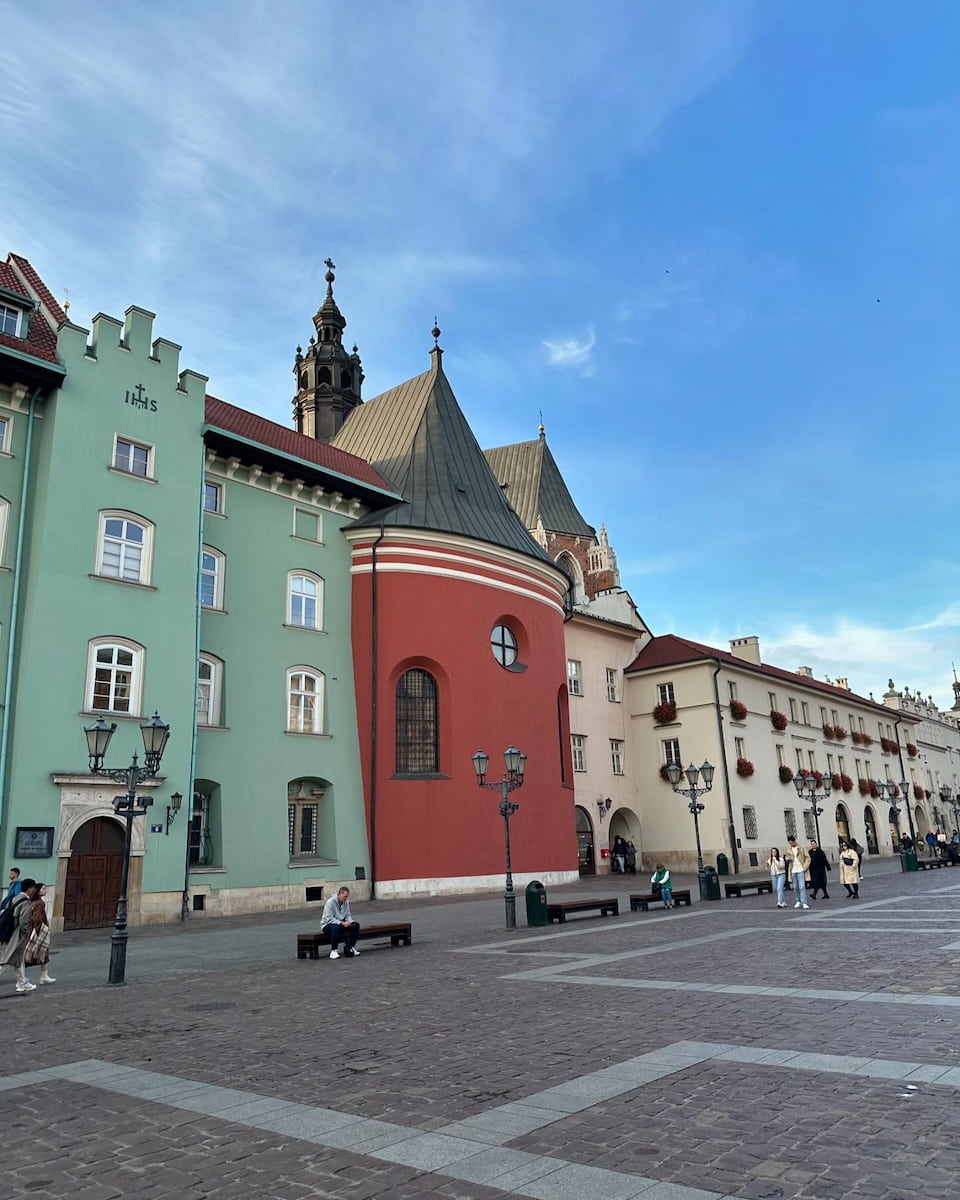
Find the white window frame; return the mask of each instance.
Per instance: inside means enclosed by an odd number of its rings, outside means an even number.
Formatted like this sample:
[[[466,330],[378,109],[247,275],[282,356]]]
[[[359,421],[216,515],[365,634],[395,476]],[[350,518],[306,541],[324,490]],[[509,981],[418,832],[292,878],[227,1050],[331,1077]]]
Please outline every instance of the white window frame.
[[[671,703],[676,703],[674,684],[670,681],[662,684],[657,684],[658,703],[662,704]]]
[[[745,740],[741,737],[735,737],[735,754],[738,759],[746,758],[745,749]]]
[[[221,715],[220,711],[221,701],[223,660],[209,653],[201,653],[199,657],[198,670],[197,713],[197,725],[217,727],[221,725]],[[201,718],[201,696],[205,693],[207,698],[206,711],[206,719]],[[204,669],[208,670],[208,677],[204,679]]]
[[[221,482],[204,479],[204,513],[223,516],[223,505],[224,489]],[[208,489],[212,489],[216,497],[216,503],[214,507],[209,507],[207,501]]]
[[[772,692],[768,692],[768,699],[770,706],[771,711],[778,711],[777,706],[777,698],[776,693],[771,691]]]
[[[11,454],[13,420],[10,415],[5,414],[0,417],[0,453],[5,454]]]
[[[154,480],[155,450],[154,445],[123,435],[115,434],[111,459],[111,465],[112,469],[134,478]],[[118,448],[121,443],[128,446],[145,451],[147,456],[146,467],[146,474],[142,475],[119,464],[118,455]]]
[[[579,734],[571,734],[571,752],[574,773],[585,773],[587,769],[586,764],[586,736]]]
[[[7,534],[9,526],[9,521],[11,505],[9,501],[4,497],[0,497],[0,564],[4,562],[5,555]]]
[[[612,774],[616,776],[624,776],[623,760],[624,741],[616,739],[610,739],[610,746]]]
[[[152,572],[154,524],[138,514],[123,510],[101,510],[98,516],[98,520],[95,573],[99,577],[123,583],[132,583],[151,586]],[[109,520],[118,520],[130,523],[142,529],[144,534],[141,549],[140,570],[137,579],[125,578],[123,574],[112,574],[104,571],[104,550],[107,537],[106,525]],[[127,545],[125,539],[120,539],[120,545]],[[121,571],[123,566],[123,551],[121,551]],[[115,540],[114,535],[110,535],[111,540]]]
[[[803,750],[800,748],[795,748],[796,763],[798,772],[806,770],[806,768],[803,759]]]
[[[608,667],[606,670],[606,676],[607,696],[608,702],[616,703],[620,702],[618,669]]]
[[[287,579],[287,601],[286,618],[288,627],[322,632],[323,624],[324,579],[313,572],[301,569],[289,571]],[[315,621],[311,623],[295,620],[294,603],[297,596],[302,596],[306,599],[313,599],[315,608]],[[303,593],[294,591],[294,581],[301,579],[306,580],[316,585],[316,597],[310,597]]]
[[[811,750],[807,750],[808,762],[808,767],[811,772],[817,771],[815,755],[815,751]]]
[[[567,659],[567,675],[568,691],[570,695],[577,696],[583,696],[582,664],[580,660]]]
[[[222,552],[211,546],[205,544],[202,549],[199,571],[200,576],[198,591],[201,607],[215,611],[223,611],[224,605],[223,600],[224,590],[225,556]],[[204,560],[207,555],[212,556],[214,563],[212,574],[214,582],[214,604],[208,604],[203,601],[203,582],[204,576],[209,576],[211,572]]]
[[[797,713],[797,704],[795,698],[788,698],[789,719],[794,723],[798,722]]]
[[[676,738],[662,739],[663,764],[668,766],[674,763],[682,767],[679,739]]]
[[[0,310],[14,314],[15,318],[15,324],[13,332],[0,328],[0,332],[7,336],[18,338],[22,336],[21,331],[23,323],[24,310],[17,306],[8,304],[4,302],[0,302]],[[2,315],[0,315],[0,320],[2,320]]]
[[[89,640],[88,647],[84,712],[96,714],[116,714],[138,718],[141,714],[143,673],[145,651],[142,645],[125,638],[104,636]],[[129,652],[133,657],[130,667],[129,704],[127,708],[105,707],[94,707],[98,650],[110,648]],[[115,699],[117,664],[112,664],[113,678],[110,687],[111,699]]]
[[[781,744],[776,744],[775,748],[777,757],[778,767],[783,767],[785,764],[785,755],[784,757],[785,747]]]
[[[324,674],[313,666],[300,665],[287,669],[286,677],[287,719],[286,726],[287,732],[302,734],[322,734],[324,730],[324,714],[325,680]],[[305,689],[303,680],[312,679],[316,686],[312,693],[314,714],[312,722],[307,722],[305,718],[306,704],[304,699],[312,694]],[[297,704],[295,713],[295,697],[302,698]]]
[[[802,723],[806,725],[810,725],[809,714],[809,707],[807,701],[801,701],[801,709]]]
[[[306,800],[307,799],[288,800],[288,851],[290,861],[317,858],[319,851],[319,825],[321,798]],[[309,850],[298,849],[302,836],[303,830],[303,815],[306,810],[313,810],[312,844]]]

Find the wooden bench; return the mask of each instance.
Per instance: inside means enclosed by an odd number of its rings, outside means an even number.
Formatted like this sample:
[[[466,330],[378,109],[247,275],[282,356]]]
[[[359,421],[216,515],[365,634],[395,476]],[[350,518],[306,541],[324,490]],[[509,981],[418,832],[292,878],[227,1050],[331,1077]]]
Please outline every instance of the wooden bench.
[[[601,899],[581,900],[547,903],[547,915],[549,923],[565,923],[568,914],[598,910],[600,916],[619,915],[619,900],[615,898]]]
[[[744,889],[750,890],[755,888],[758,895],[773,892],[773,884],[771,879],[764,880],[744,881],[724,883],[725,898],[742,897]]]
[[[412,939],[412,927],[410,923],[393,923],[379,925],[361,926],[358,941],[389,938],[392,946],[411,945]],[[328,935],[323,931],[312,933],[302,933],[297,935],[297,959],[319,959],[320,946],[330,946]]]
[[[630,894],[630,911],[648,911],[650,903],[657,903],[662,901],[662,895],[648,894]],[[673,890],[672,897],[674,904],[692,906],[691,890],[686,889],[681,890]]]
[[[949,860],[940,858],[930,858],[924,859],[918,858],[917,863],[918,869],[923,870],[930,868],[940,868],[945,866],[952,865]]]

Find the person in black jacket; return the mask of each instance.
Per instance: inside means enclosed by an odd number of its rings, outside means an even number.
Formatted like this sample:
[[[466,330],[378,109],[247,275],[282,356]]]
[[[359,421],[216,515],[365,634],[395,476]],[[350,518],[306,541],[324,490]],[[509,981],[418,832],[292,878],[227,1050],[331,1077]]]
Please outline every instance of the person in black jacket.
[[[810,892],[811,898],[816,898],[819,891],[823,892],[823,898],[830,898],[827,889],[827,873],[832,869],[825,853],[819,846],[815,839],[810,839],[810,854],[809,871],[811,888]]]

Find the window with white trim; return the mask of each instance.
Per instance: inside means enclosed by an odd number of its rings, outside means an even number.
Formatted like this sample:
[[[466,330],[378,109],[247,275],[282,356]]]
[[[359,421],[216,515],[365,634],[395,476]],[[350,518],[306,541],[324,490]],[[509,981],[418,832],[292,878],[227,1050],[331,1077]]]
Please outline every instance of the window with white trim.
[[[287,671],[288,713],[287,732],[318,734],[323,731],[323,673],[299,666]]]
[[[809,710],[808,703],[804,701],[801,701],[801,708],[802,722],[805,724],[809,724]]]
[[[208,654],[201,654],[199,659],[198,674],[197,709],[197,725],[216,726],[221,725],[220,714],[222,672],[223,664],[221,659]]]
[[[838,756],[838,767],[839,773],[844,774],[845,772],[845,760],[843,756]]]
[[[153,527],[150,522],[120,511],[104,511],[99,514],[98,542],[96,574],[102,577],[142,584],[150,584]]]
[[[204,546],[202,550],[200,572],[200,586],[199,590],[201,607],[216,609],[223,609],[224,555],[210,546]]]
[[[0,564],[3,563],[5,556],[7,531],[9,526],[10,504],[5,498],[0,497]]]
[[[614,775],[621,776],[624,774],[623,765],[623,754],[624,744],[622,740],[618,740],[610,739],[610,745],[612,772]]]
[[[680,753],[679,739],[674,738],[670,739],[664,739],[662,742],[664,765],[668,766],[674,763],[682,767],[682,763]]]
[[[616,703],[620,701],[619,690],[619,680],[618,671],[613,668],[606,668],[606,684],[608,701]]]
[[[322,627],[323,580],[313,573],[299,571],[290,573],[288,577],[288,590],[287,623],[292,626],[309,629],[318,630]]]
[[[776,751],[778,767],[783,767],[785,764],[785,747],[781,744],[777,744],[775,747]]]
[[[828,753],[826,757],[827,761],[827,770],[830,775],[835,774],[834,758],[833,754]]]
[[[820,715],[821,725],[824,725],[828,724],[827,710],[824,706],[820,706]]]
[[[795,750],[797,769],[799,771],[805,770],[805,766],[803,758],[803,753],[802,749],[798,748]]]
[[[797,829],[796,814],[794,809],[784,809],[784,825],[786,837],[796,837],[797,833]]]
[[[115,440],[113,462],[114,469],[144,478],[152,478],[153,474],[153,446],[118,437]]]
[[[85,709],[92,712],[117,713],[128,715],[139,715],[144,651],[139,644],[120,639],[102,638],[91,641],[89,645]]]
[[[855,772],[858,782],[863,778],[862,773],[862,764],[860,759],[855,759]]]
[[[772,692],[768,692],[768,699],[770,706],[771,711],[777,711],[777,700],[776,693],[771,691]]]
[[[20,329],[24,310],[4,304],[0,304],[0,334],[15,337],[20,336]]]
[[[318,846],[319,801],[297,801],[288,805],[288,837],[290,858],[317,856]]]
[[[659,703],[663,704],[670,703],[675,703],[675,693],[674,686],[672,682],[661,684],[657,684]]]
[[[570,695],[579,696],[583,696],[582,675],[582,666],[580,661],[567,659],[568,683],[568,690]]]
[[[206,512],[221,514],[223,509],[222,503],[223,495],[222,487],[219,483],[205,482],[204,487],[204,508]]]
[[[816,771],[815,752],[811,750],[807,750],[808,760],[808,767],[811,772]]]
[[[571,744],[573,768],[574,772],[585,772],[586,768],[585,757],[586,735],[571,734]]]
[[[797,722],[797,704],[795,699],[789,697],[788,701],[790,721]]]
[[[728,682],[729,699],[732,701],[738,699],[738,690],[737,683],[732,680]]]
[[[745,752],[745,743],[744,739],[740,737],[735,737],[735,753],[737,758],[741,759],[746,757]]]
[[[11,449],[10,440],[10,419],[6,417],[0,417],[0,452],[9,453]]]
[[[802,813],[805,835],[808,839],[814,839],[816,836],[816,829],[814,817],[811,808],[805,808]]]
[[[742,811],[744,830],[745,839],[754,840],[758,839],[758,830],[755,807],[751,806],[743,806]]]

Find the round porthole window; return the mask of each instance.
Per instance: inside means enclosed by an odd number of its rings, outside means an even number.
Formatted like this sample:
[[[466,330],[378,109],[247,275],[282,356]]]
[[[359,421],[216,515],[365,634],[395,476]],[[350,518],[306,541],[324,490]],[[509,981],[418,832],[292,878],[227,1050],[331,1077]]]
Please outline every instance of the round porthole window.
[[[518,651],[517,640],[511,629],[507,625],[499,624],[493,627],[491,635],[491,647],[496,661],[505,668],[513,666],[517,659]]]

